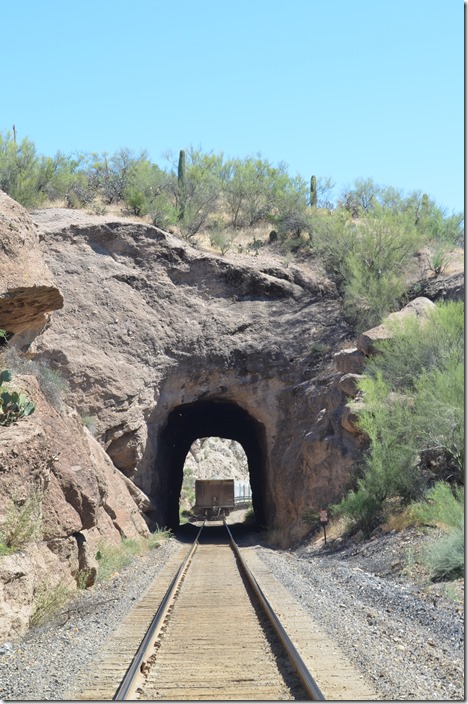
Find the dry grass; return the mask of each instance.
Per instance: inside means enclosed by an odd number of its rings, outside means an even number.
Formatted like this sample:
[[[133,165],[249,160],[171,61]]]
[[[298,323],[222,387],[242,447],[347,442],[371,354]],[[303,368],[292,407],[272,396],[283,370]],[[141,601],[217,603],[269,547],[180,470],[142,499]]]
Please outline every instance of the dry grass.
[[[256,251],[251,246],[252,242],[257,241],[264,245],[268,243],[272,226],[267,224],[256,227],[234,229],[226,228],[226,234],[233,240],[227,252],[229,254],[244,254],[248,256],[256,256]],[[91,216],[102,215],[102,216],[128,219],[129,221],[147,224],[152,224],[151,215],[139,216],[132,213],[122,204],[107,204],[97,197],[93,202],[78,210]],[[191,241],[201,250],[220,255],[220,249],[212,244],[213,230],[205,229],[196,234]],[[68,210],[65,199],[53,201],[46,201],[39,209],[50,209],[55,208]],[[183,239],[178,226],[174,225],[168,228],[168,232]],[[222,214],[216,213],[216,218],[222,221]]]
[[[394,530],[398,532],[402,531],[407,528],[415,526],[417,523],[411,515],[411,506],[407,506],[402,509],[388,515],[385,521],[382,525],[383,532],[390,532]]]
[[[448,263],[445,269],[445,274],[449,275],[457,273],[464,273],[464,248],[456,248],[452,253],[448,255]]]

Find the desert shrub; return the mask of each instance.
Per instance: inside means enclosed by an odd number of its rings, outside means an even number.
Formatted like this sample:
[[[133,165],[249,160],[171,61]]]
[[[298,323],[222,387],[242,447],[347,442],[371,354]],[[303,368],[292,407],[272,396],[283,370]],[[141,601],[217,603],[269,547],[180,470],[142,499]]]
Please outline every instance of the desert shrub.
[[[410,512],[411,518],[419,524],[437,527],[444,529],[456,528],[464,517],[464,491],[462,487],[452,486],[445,482],[437,482],[426,494],[423,500],[415,503],[410,508]]]
[[[120,545],[114,545],[106,543],[99,543],[98,550],[96,556],[98,563],[97,581],[104,581],[108,579],[132,562],[132,544],[126,546],[123,540]]]
[[[161,543],[170,538],[172,534],[170,530],[164,527],[162,528],[158,528],[152,532],[149,538],[143,539],[145,540],[144,545],[149,549],[155,549],[160,547]]]
[[[87,168],[87,177],[93,192],[100,195],[105,204],[110,204],[120,202],[124,200],[126,190],[130,182],[136,166],[142,161],[147,161],[147,154],[144,152],[137,156],[129,148],[122,148],[110,156],[106,153],[91,153]]]
[[[132,539],[124,537],[118,545],[101,542],[98,546],[96,557],[98,564],[97,581],[103,581],[109,579],[115,574],[130,564],[135,558],[144,554],[149,550],[158,548],[162,542],[170,537],[170,531],[164,528],[155,530],[148,538],[141,537]]]
[[[0,133],[0,189],[4,191],[14,199],[26,207],[32,207],[40,204],[44,198],[40,185],[41,160],[36,153],[36,148],[32,141],[26,138],[17,144],[10,132]]]
[[[384,380],[390,384],[393,391],[402,391],[409,388],[411,394],[415,389],[415,384],[424,371],[429,372],[434,369],[445,369],[450,359],[458,362],[464,359],[464,305],[459,302],[449,302],[443,304],[439,304],[430,312],[428,321],[421,324],[421,320],[416,317],[408,317],[401,323],[396,323],[388,326],[392,337],[379,343],[380,354],[368,360],[365,372],[373,378],[380,370]]]
[[[52,201],[63,200],[68,208],[79,208],[91,203],[97,194],[93,189],[87,174],[87,163],[88,157],[84,152],[66,155],[59,151],[54,157],[48,160],[49,175],[44,181],[43,189],[47,198]]]
[[[283,234],[302,228],[307,204],[308,187],[303,179],[298,176],[293,178],[288,175],[287,166],[282,162],[277,167],[259,155],[231,160],[224,164],[221,176],[222,182],[223,207],[230,219],[233,228],[252,227],[261,222],[269,221],[276,224]]]
[[[42,392],[54,408],[61,410],[63,403],[63,397],[69,389],[69,384],[59,371],[51,368],[47,359],[31,359],[21,354],[14,348],[8,348],[6,354],[6,358],[9,365],[16,373],[35,376],[39,383]]]
[[[462,577],[464,573],[464,491],[462,487],[451,486],[444,482],[438,482],[427,493],[423,500],[411,506],[410,512],[413,520],[421,524],[441,528],[446,534],[442,537],[424,549],[419,559],[428,570],[432,580],[447,580]]]
[[[132,213],[138,216],[143,216],[147,214],[149,210],[149,205],[145,196],[143,192],[139,190],[135,187],[128,187],[125,192],[124,200],[126,205]]]
[[[131,212],[138,216],[150,215],[154,225],[164,229],[177,222],[177,209],[174,201],[175,179],[174,174],[169,174],[150,162],[143,153],[134,164],[129,174],[123,196],[124,202]]]
[[[12,377],[10,370],[5,370],[0,373],[0,426],[6,426],[14,423],[21,418],[31,415],[35,409],[34,403],[18,392],[10,389],[5,384],[11,381]]]
[[[384,518],[384,503],[391,498],[397,497],[401,505],[420,499],[429,485],[441,478],[455,482],[463,482],[464,432],[463,303],[449,303],[439,305],[422,324],[410,319],[404,321],[391,339],[381,344],[381,354],[375,356],[366,366],[366,374],[359,384],[365,404],[358,411],[360,428],[369,438],[370,447],[355,477],[355,485],[335,509],[335,513],[348,516],[353,523],[368,533]],[[422,460],[428,452],[440,454],[441,466],[427,467]]]
[[[87,415],[83,415],[81,419],[83,424],[89,431],[93,436],[96,436],[97,430],[96,422],[94,417],[92,416]]]
[[[344,283],[343,288],[345,310],[359,332],[379,324],[384,317],[398,308],[399,301],[407,288],[406,274],[411,257],[423,243],[422,236],[407,217],[391,215],[379,208],[373,215],[368,217],[355,228],[353,243],[343,262]]]
[[[232,229],[225,229],[219,226],[211,229],[209,233],[210,243],[213,247],[219,250],[222,255],[226,254],[231,248],[237,236],[237,232]]]
[[[48,401],[59,411],[62,407],[64,394],[69,390],[69,384],[60,373],[59,371],[50,368],[46,361],[39,361],[35,367],[36,373],[41,389]]]
[[[441,271],[447,260],[447,252],[461,241],[463,229],[463,215],[448,216],[429,199],[416,193],[405,196],[394,188],[379,186],[369,179],[356,181],[355,188],[347,191],[334,212],[315,211],[310,214],[310,250],[321,257],[330,276],[334,278],[343,297],[345,311],[358,332],[380,323],[383,317],[397,309],[407,290],[412,257],[422,246],[429,245],[434,253],[430,264],[436,273]]]
[[[448,580],[463,577],[464,573],[464,519],[460,518],[457,526],[453,526],[447,534],[428,547],[422,554],[422,561],[428,569],[433,580]]]
[[[190,240],[208,223],[209,218],[217,209],[220,203],[221,193],[221,183],[220,174],[222,167],[222,155],[204,154],[200,150],[189,149],[187,153],[186,175],[182,194],[179,187],[176,192],[176,202],[179,213],[179,225],[182,235],[185,239]]]
[[[431,252],[428,259],[428,268],[434,274],[435,278],[444,273],[450,261],[450,254],[446,246],[440,245],[436,245]]]
[[[0,524],[0,543],[10,552],[20,549],[30,542],[41,538],[42,514],[42,493],[36,492],[24,501],[10,501],[5,516]]]
[[[450,214],[443,208],[438,206],[428,195],[417,192],[406,194],[401,190],[391,186],[383,186],[376,183],[371,179],[356,179],[352,187],[345,190],[338,204],[339,208],[348,211],[355,219],[375,214],[379,209],[383,209],[389,214],[399,216],[403,215],[416,226],[426,240],[453,247],[463,244],[464,238],[464,213],[456,213]]]
[[[12,379],[12,374],[10,370],[4,370],[0,372],[0,426],[4,426],[9,425],[15,422],[19,419],[31,415],[35,409],[34,403],[18,392],[10,389],[8,384]],[[6,330],[0,329],[0,342],[7,342]]]
[[[37,593],[35,599],[34,609],[30,618],[30,626],[38,626],[42,625],[48,621],[69,601],[73,594],[72,590],[60,582],[59,584],[54,586],[44,585]]]
[[[361,480],[356,489],[350,490],[340,503],[332,506],[332,510],[337,517],[345,517],[349,522],[350,527],[354,529],[360,529],[368,536],[372,531],[383,519],[383,502],[385,497],[382,494],[376,493],[374,489]],[[381,480],[378,484],[382,484]]]

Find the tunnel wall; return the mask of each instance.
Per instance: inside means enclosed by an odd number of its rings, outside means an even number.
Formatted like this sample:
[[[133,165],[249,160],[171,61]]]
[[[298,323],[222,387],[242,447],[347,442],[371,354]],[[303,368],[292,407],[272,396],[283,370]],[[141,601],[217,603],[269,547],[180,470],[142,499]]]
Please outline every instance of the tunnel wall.
[[[256,455],[252,449],[247,452],[248,438],[234,430],[235,423],[220,420],[215,412],[208,412],[208,408],[222,410],[222,404],[231,404],[238,408],[246,427],[251,426],[261,460],[250,459],[254,506],[259,519],[269,529],[277,529],[284,545],[301,538],[310,529],[303,516],[339,500],[348,480],[350,467],[360,452],[359,440],[342,428],[343,393],[338,386],[341,373],[326,377],[319,383],[294,379],[295,367],[289,361],[280,371],[262,363],[261,359],[254,357],[244,364],[236,360],[222,364],[187,356],[175,363],[172,371],[157,388],[154,408],[147,420],[147,441],[143,458],[133,480],[150,498],[155,509],[149,516],[153,524],[174,526],[178,521],[178,503],[183,476],[183,464],[192,442],[198,437],[214,435],[237,440],[251,457]],[[178,425],[171,414],[185,408],[191,423]],[[204,412],[197,415],[196,408]]]

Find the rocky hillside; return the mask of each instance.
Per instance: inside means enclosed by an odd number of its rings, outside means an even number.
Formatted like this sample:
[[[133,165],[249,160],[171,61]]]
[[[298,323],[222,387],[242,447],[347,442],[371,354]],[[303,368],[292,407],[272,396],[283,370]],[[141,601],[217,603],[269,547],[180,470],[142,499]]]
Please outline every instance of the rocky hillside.
[[[212,479],[216,478],[225,479],[244,480],[249,481],[248,461],[242,446],[236,441],[213,437],[196,440],[192,445],[184,465],[184,471],[199,479]]]
[[[76,588],[78,575],[86,573],[89,584],[95,579],[97,547],[101,541],[119,543],[122,536],[148,535],[148,527],[141,514],[147,499],[113,464],[104,450],[84,426],[76,410],[61,401],[55,381],[35,362],[21,359],[22,375],[15,374],[9,388],[21,391],[34,401],[36,408],[32,415],[9,426],[0,426],[0,534],[21,550],[0,556],[0,640],[21,632],[28,626],[37,594],[46,587],[53,589],[60,583],[67,588]],[[6,329],[20,348],[28,349],[36,336],[50,324],[50,312],[63,306],[63,296],[43,259],[36,230],[25,210],[0,192],[0,247],[2,254],[0,273],[0,328]],[[0,351],[0,369],[11,368],[10,362],[19,356],[4,346]]]
[[[212,433],[247,443],[245,423],[253,424],[259,458],[252,458],[257,511],[267,523],[275,522],[287,530],[301,530],[301,512],[312,503],[332,501],[342,489],[354,451],[360,449],[360,439],[341,424],[346,396],[334,383],[333,354],[342,345],[348,331],[342,321],[339,302],[334,286],[316,267],[288,265],[273,256],[222,258],[200,251],[149,225],[99,217],[92,218],[81,212],[51,210],[32,213],[39,230],[43,254],[64,295],[65,305],[34,345],[34,353],[69,383],[67,402],[83,417],[92,418],[97,438],[117,468],[150,496],[156,510],[150,517],[160,524],[173,525],[178,517],[177,494],[181,460],[168,455],[164,433],[180,409],[203,403],[196,420],[211,430],[208,434],[201,426],[192,439],[188,435],[196,425],[195,417],[174,431],[185,455],[193,440]],[[218,412],[209,417],[209,404],[215,402]]]
[[[347,484],[349,468],[367,443],[357,430],[350,400],[356,393],[356,379],[372,346],[372,339],[386,331],[372,331],[356,345],[343,319],[338,294],[316,262],[288,263],[271,249],[254,256],[221,257],[197,249],[148,224],[60,209],[27,212],[4,194],[0,194],[0,329],[7,330],[9,341],[2,349],[1,366],[14,370],[13,382],[37,403],[34,415],[0,431],[0,528],[5,532],[7,517],[27,508],[37,517],[36,542],[0,559],[0,637],[25,630],[37,592],[43,582],[74,584],[84,572],[92,582],[99,541],[118,542],[122,536],[144,535],[155,525],[177,527],[185,459],[197,461],[190,471],[201,474],[213,471],[200,460],[216,436],[232,441],[229,452],[215,462],[227,473],[235,441],[244,447],[257,522],[281,530],[286,542],[300,537],[307,529],[303,513],[336,501]],[[430,302],[426,299],[412,307],[418,315]]]

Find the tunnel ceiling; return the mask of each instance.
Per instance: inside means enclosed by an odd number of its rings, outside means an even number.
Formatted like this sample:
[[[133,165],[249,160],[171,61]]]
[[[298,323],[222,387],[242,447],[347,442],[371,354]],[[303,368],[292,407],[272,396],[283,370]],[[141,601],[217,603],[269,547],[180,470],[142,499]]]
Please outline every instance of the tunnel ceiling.
[[[168,416],[167,423],[160,429],[154,477],[154,495],[158,516],[158,522],[175,529],[179,523],[179,500],[183,477],[183,469],[186,456],[194,440],[205,437],[216,436],[231,439],[240,443],[247,455],[254,509],[258,523],[265,523],[267,500],[266,471],[266,446],[264,426],[235,403],[217,400],[197,402],[177,407]]]

